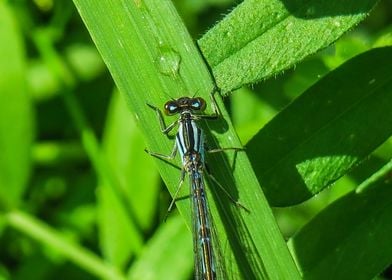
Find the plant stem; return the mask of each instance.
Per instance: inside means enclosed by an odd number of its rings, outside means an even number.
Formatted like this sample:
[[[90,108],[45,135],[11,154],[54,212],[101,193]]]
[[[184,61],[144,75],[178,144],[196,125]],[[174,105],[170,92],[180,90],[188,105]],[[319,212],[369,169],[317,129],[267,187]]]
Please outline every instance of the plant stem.
[[[39,242],[55,250],[92,274],[103,279],[124,280],[125,278],[116,268],[105,262],[104,262],[92,252],[87,250],[74,242],[71,241],[66,238],[59,232],[50,227],[46,224],[24,212],[17,210],[13,210],[4,215],[5,219],[11,227],[25,234]]]
[[[378,181],[384,178],[389,173],[391,173],[392,169],[392,160],[390,160],[390,161],[377,171],[359,185],[356,189],[356,193],[361,193],[366,189],[367,189],[373,185]]]

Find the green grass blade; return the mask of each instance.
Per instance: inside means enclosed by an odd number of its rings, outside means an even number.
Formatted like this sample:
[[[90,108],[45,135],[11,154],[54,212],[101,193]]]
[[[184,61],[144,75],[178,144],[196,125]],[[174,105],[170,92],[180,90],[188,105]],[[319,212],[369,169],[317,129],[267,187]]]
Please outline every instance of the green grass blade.
[[[198,41],[199,45],[215,76],[218,86],[225,92],[238,88],[245,84],[253,83],[265,79],[294,65],[307,56],[333,43],[343,34],[365,18],[377,1],[373,0],[351,0],[347,1],[333,0],[288,1],[272,0],[247,0],[240,4],[229,14]]]
[[[26,66],[24,62],[24,51],[21,32],[16,23],[16,17],[14,17],[5,1],[0,1],[0,43],[0,84],[0,193],[0,208],[5,207],[13,207],[17,205],[27,185],[27,181],[29,177],[31,169],[31,150],[33,141],[34,129],[34,120],[31,100],[28,95],[26,80]]]
[[[143,237],[140,231],[139,233],[132,222],[130,222],[127,210],[124,206],[123,201],[119,201],[118,196],[110,186],[109,186],[102,183],[98,185],[97,192],[97,222],[101,251],[104,258],[106,260],[120,269],[124,269],[132,256],[141,251]]]
[[[14,210],[7,213],[4,217],[9,226],[29,236],[45,246],[54,250],[67,258],[90,273],[102,279],[122,280],[126,279],[114,267],[104,262],[97,256],[95,254],[76,243],[68,239],[60,232],[55,230],[46,224],[24,212],[18,210]]]
[[[377,182],[374,187],[364,190],[360,195],[353,191],[330,205],[320,213],[304,227],[293,238],[289,240],[289,244],[305,279],[365,279],[373,279],[392,263],[392,221],[391,217],[392,209],[391,199],[392,195],[392,185],[390,181]]]
[[[109,186],[101,184],[98,193],[98,205],[99,213],[98,224],[100,231],[101,248],[105,258],[122,267],[129,262],[131,256],[139,255],[142,248],[141,243],[134,240],[143,240],[143,233],[152,228],[155,223],[156,203],[159,193],[158,182],[159,176],[155,169],[153,161],[150,157],[145,157],[143,137],[136,126],[122,96],[116,91],[113,95],[109,110],[103,138],[103,146],[107,160],[115,175],[124,190],[121,198],[113,192]],[[124,205],[132,205],[135,223],[130,223],[127,210]]]
[[[101,248],[106,259],[121,268],[126,264],[134,253],[141,250],[143,239],[143,235],[136,221],[133,209],[129,205],[124,198],[126,190],[121,184],[112,168],[108,163],[108,161],[91,126],[83,109],[73,91],[77,80],[73,73],[54,46],[54,42],[47,35],[46,30],[42,29],[33,33],[33,39],[44,60],[55,75],[62,87],[61,93],[68,111],[72,119],[80,134],[83,146],[94,169],[99,179],[98,200],[99,205],[98,210],[98,221],[100,232]],[[116,221],[109,229],[103,221],[113,220],[113,216]],[[116,227],[121,220],[125,220],[128,222],[121,224],[121,230]],[[113,242],[121,242],[122,237],[128,239],[121,244]],[[27,232],[27,234],[33,235],[33,232]],[[65,254],[68,259],[71,256]],[[64,255],[63,251],[58,252]],[[85,268],[82,264],[77,264]]]
[[[135,123],[132,115],[126,105],[124,98],[116,90],[112,97],[111,103],[109,109],[104,133],[103,146],[106,153],[106,157],[110,165],[113,169],[122,186],[126,186],[125,194],[127,194],[126,201],[133,205],[137,223],[141,229],[145,231],[150,229],[155,220],[155,214],[157,209],[156,201],[160,191],[159,184],[159,175],[155,168],[152,157],[146,157],[144,139]],[[139,187],[143,184],[143,188]]]
[[[181,216],[177,215],[168,219],[165,224],[162,225],[157,232],[147,244],[140,257],[131,268],[128,275],[128,279],[158,280],[163,279],[189,279],[189,276],[192,275],[193,265],[193,260],[189,256],[193,254],[192,240],[189,232],[185,225]]]
[[[317,193],[342,176],[354,166],[364,159],[375,149],[392,135],[392,69],[387,62],[392,56],[392,47],[387,47],[371,50],[352,59],[323,78],[281,112],[256,135],[247,145],[248,155],[263,186],[266,196],[272,205],[290,205],[298,203]]]
[[[146,106],[146,102],[159,106],[172,97],[197,94],[206,98],[213,87],[210,76],[204,63],[170,1],[153,0],[147,1],[88,1],[74,0],[76,5],[95,43],[110,71],[120,91],[125,97],[145,137],[149,149],[166,154],[172,149],[173,142],[165,138],[160,132],[155,113]],[[226,266],[230,269],[230,279],[247,279],[258,278],[281,279],[298,279],[298,273],[255,177],[245,153],[238,153],[235,157],[230,154],[212,156],[209,161],[211,170],[221,183],[226,186],[228,191],[252,211],[248,214],[232,205],[219,189],[213,189],[210,198],[212,212],[221,242],[225,250],[224,254]],[[225,119],[210,125],[209,146],[238,147],[240,144],[226,113],[223,109]],[[177,187],[179,174],[178,169],[157,160],[158,169],[172,194]],[[179,210],[189,223],[189,200],[185,199],[177,203]],[[222,102],[218,103],[223,110]]]
[[[356,189],[356,193],[360,193],[367,189],[368,188],[372,187],[374,183],[378,181],[388,175],[392,170],[392,158],[391,160],[371,176],[361,183]]]

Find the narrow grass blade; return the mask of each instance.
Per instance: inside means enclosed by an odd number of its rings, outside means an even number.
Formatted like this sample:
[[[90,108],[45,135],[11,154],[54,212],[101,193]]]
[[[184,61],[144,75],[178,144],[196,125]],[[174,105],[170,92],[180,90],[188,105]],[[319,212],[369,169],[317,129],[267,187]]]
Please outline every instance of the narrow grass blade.
[[[159,184],[160,180],[152,158],[147,156],[144,151],[145,145],[143,137],[134,120],[133,117],[126,104],[123,96],[116,90],[112,97],[111,103],[109,107],[107,121],[104,132],[103,147],[106,153],[106,158],[113,169],[120,182],[120,186],[125,186],[126,201],[132,205],[135,212],[137,223],[142,231],[147,231],[155,222],[156,204],[160,191]]]
[[[145,103],[161,106],[168,99],[186,95],[191,96],[196,94],[208,100],[213,86],[209,72],[183,24],[170,1],[155,0],[141,1],[112,1],[74,0],[76,5],[94,41],[113,77],[120,91],[125,97],[145,137],[148,148],[156,152],[167,153],[171,150],[173,142],[161,135],[155,113]],[[260,278],[279,279],[297,279],[298,275],[295,266],[255,177],[245,153],[235,155],[215,155],[209,159],[211,170],[221,183],[226,186],[228,191],[251,210],[251,215],[235,208],[218,189],[212,189],[212,193],[209,197],[213,216],[218,229],[218,233],[225,249],[225,261],[233,273],[229,273],[232,279],[238,279],[237,275],[242,275],[244,279]],[[209,146],[239,147],[240,144],[225,111],[222,102],[218,102],[225,118],[209,125]],[[179,174],[178,169],[157,160],[160,172],[172,195],[177,187]],[[186,219],[188,226],[190,222],[189,200],[185,199],[177,203],[180,212]]]
[[[59,253],[90,273],[102,279],[123,280],[125,279],[120,272],[110,265],[104,262],[97,256],[95,254],[63,236],[62,234],[39,220],[28,214],[21,211],[15,210],[7,213],[4,217],[9,226],[21,232],[25,233],[30,237],[34,239],[48,248],[52,249]]]
[[[21,32],[16,23],[16,19],[11,12],[6,1],[1,1],[0,4],[0,116],[0,208],[5,207],[15,207],[18,203],[26,187],[27,182],[31,169],[31,153],[34,131],[34,121],[31,100],[28,95],[26,83],[26,67],[24,63],[24,51]]]
[[[106,259],[124,268],[131,258],[140,254],[145,233],[152,228],[155,223],[156,203],[159,193],[158,174],[155,169],[152,159],[145,156],[143,138],[135,123],[131,114],[126,106],[124,99],[115,90],[108,112],[107,122],[105,127],[103,141],[103,149],[105,153],[105,158],[123,189],[122,196],[116,195],[109,186],[101,183],[98,194],[98,225],[100,232],[100,242],[102,251]],[[124,205],[132,205],[133,223],[129,220],[129,212]]]
[[[128,279],[158,280],[163,279],[189,279],[189,276],[192,275],[193,265],[193,261],[191,257],[193,253],[191,236],[184,223],[183,219],[179,216],[173,216],[168,219],[166,223],[161,226],[158,231],[146,245],[140,257],[131,268],[128,274]]]

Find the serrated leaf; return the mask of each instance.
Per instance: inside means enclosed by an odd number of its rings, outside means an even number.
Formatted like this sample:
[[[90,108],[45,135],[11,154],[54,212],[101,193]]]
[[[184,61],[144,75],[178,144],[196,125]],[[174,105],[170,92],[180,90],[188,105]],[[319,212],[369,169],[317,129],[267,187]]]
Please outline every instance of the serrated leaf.
[[[361,1],[353,0],[346,1],[332,0],[287,1],[273,0],[248,0],[243,2],[201,38],[198,42],[201,49],[212,70],[218,86],[225,92],[238,88],[245,84],[254,83],[291,67],[307,56],[314,53],[336,41],[341,35],[363,20],[377,2],[373,0],[365,0]]]
[[[290,205],[302,202],[317,193],[342,176],[355,165],[365,158],[392,135],[392,68],[384,61],[389,61],[392,56],[392,47],[386,47],[371,50],[352,59],[327,75],[309,89],[279,114],[258,133],[247,145],[247,151],[250,159],[270,203],[276,206]]]

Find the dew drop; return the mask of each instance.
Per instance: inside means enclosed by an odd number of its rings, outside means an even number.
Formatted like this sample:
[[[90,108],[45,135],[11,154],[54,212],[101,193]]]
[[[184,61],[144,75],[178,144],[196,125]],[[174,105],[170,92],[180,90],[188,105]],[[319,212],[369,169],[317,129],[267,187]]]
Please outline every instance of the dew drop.
[[[178,52],[170,48],[165,47],[161,47],[160,50],[160,56],[159,56],[157,61],[159,70],[162,74],[175,77],[178,75],[181,61],[181,57]]]

